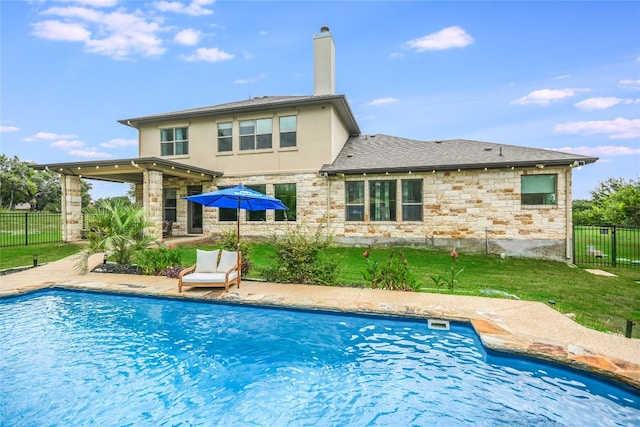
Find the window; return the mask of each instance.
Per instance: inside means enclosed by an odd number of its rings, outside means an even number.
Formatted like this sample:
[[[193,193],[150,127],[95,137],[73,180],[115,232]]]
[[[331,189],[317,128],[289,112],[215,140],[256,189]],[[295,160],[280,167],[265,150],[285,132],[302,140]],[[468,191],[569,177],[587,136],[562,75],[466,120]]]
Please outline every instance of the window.
[[[345,183],[346,221],[364,221],[365,200],[364,197],[364,181],[349,181]]]
[[[188,127],[181,127],[179,128],[171,128],[161,129],[161,155],[164,156],[179,155],[188,154]]]
[[[369,193],[370,217],[371,221],[396,221],[396,181],[388,180],[382,181],[369,181]]]
[[[296,147],[297,143],[296,138],[297,124],[297,120],[296,116],[288,116],[284,117],[281,117],[279,122],[280,126],[280,148],[291,147]]]
[[[281,200],[290,210],[275,210],[275,221],[296,221],[296,184],[275,184],[274,187],[275,198]]]
[[[240,121],[240,149],[243,150],[268,149],[272,148],[272,118],[267,119],[249,120]]]
[[[402,180],[402,221],[423,221],[423,204],[422,206],[423,199],[422,184],[423,184],[422,180]]]
[[[218,152],[227,152],[232,151],[233,147],[232,146],[232,122],[227,122],[223,123],[218,123]]]
[[[171,221],[175,222],[177,219],[177,189],[164,189],[163,200],[164,209],[163,216],[163,220],[167,221]]]
[[[556,175],[523,175],[521,178],[521,205],[556,205]]]
[[[247,210],[247,214],[246,217],[247,221],[266,221],[266,211],[264,210],[253,211]],[[259,185],[247,185],[246,187],[252,190],[257,191],[261,193],[266,194],[266,184],[261,184]]]
[[[237,209],[235,208],[219,208],[219,212],[218,219],[219,222],[232,222],[230,221],[236,222],[238,217],[237,216]],[[221,190],[226,188],[230,188],[230,186],[221,186],[217,189]]]

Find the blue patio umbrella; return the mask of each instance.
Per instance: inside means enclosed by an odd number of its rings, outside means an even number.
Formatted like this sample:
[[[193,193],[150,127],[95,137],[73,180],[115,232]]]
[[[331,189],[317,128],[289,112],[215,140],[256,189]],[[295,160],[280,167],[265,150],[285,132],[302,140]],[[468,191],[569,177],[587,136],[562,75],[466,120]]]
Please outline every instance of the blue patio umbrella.
[[[288,210],[288,207],[280,200],[248,188],[241,184],[237,186],[206,193],[185,197],[184,199],[209,207],[228,208],[237,209],[237,244],[239,250],[240,240],[240,209],[252,211],[261,210]]]

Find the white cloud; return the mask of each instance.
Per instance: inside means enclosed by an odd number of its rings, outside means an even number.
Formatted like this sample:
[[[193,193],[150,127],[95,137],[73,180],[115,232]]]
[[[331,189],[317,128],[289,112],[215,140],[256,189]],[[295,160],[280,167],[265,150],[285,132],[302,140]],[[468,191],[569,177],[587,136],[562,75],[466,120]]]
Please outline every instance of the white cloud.
[[[198,48],[193,55],[187,56],[182,56],[182,59],[189,61],[204,61],[213,63],[231,59],[235,57],[235,55],[222,51],[217,48]]]
[[[44,14],[60,17],[64,20],[46,20],[34,24],[33,35],[45,39],[76,42],[83,42],[88,52],[101,54],[117,59],[125,59],[135,54],[139,54],[143,56],[159,56],[166,52],[158,35],[163,29],[163,19],[159,17],[147,19],[139,13],[126,13],[121,10],[108,13],[85,7],[50,7]]]
[[[112,7],[118,4],[120,0],[56,0],[62,2],[68,2],[80,4],[83,4],[94,7]]]
[[[114,157],[111,154],[99,151],[94,148],[90,148],[83,150],[72,150],[68,152],[68,154],[74,156],[83,158],[98,159],[110,158]]]
[[[386,97],[388,98],[382,98],[376,99],[366,105],[373,106],[377,106],[381,105],[390,104],[398,102],[398,100],[394,98],[390,97]]]
[[[34,30],[32,34],[38,37],[50,40],[71,41],[86,41],[90,39],[91,33],[82,26],[83,25],[72,23],[66,23],[58,21],[47,20],[33,24]]]
[[[85,143],[81,141],[75,140],[59,140],[54,142],[49,145],[50,147],[67,151],[71,150],[71,149],[85,146]]]
[[[563,99],[574,96],[579,92],[588,91],[588,89],[565,88],[563,89],[543,89],[532,91],[527,95],[512,102],[512,104],[526,105],[531,104],[541,105],[545,106]]]
[[[593,121],[569,122],[556,125],[553,130],[557,133],[590,135],[593,134],[609,134],[609,139],[625,139],[640,138],[640,119],[635,119],[617,118],[613,120]]]
[[[438,32],[405,42],[405,46],[418,52],[421,52],[433,50],[444,50],[452,48],[462,48],[467,46],[473,42],[473,38],[460,27],[458,26],[453,26],[442,29]]]
[[[406,56],[402,53],[398,52],[392,52],[389,56],[389,58],[393,60],[396,59],[401,59],[405,57]]]
[[[193,16],[201,16],[213,14],[213,11],[204,7],[214,3],[214,0],[193,0],[191,3],[187,4],[183,2],[173,1],[160,1],[155,5],[158,10],[165,12],[181,13]]]
[[[46,141],[60,139],[65,139],[76,138],[76,135],[68,134],[58,134],[47,132],[39,132],[34,135],[30,137],[24,138],[24,141]]]
[[[198,44],[200,40],[201,34],[199,31],[191,29],[185,29],[176,34],[173,40],[180,44],[184,45],[188,45],[190,46]]]
[[[0,126],[0,133],[9,132],[13,132],[21,130],[17,127],[13,126]]]
[[[617,83],[619,83],[620,87],[627,89],[638,90],[640,90],[640,80],[624,79],[625,80],[621,80]]]
[[[553,78],[556,80],[562,80],[570,78],[572,76],[569,74],[565,74],[563,75],[559,75]]]
[[[614,106],[620,104],[635,104],[640,103],[640,98],[634,99],[629,99],[613,97],[595,97],[586,99],[575,104],[576,107],[582,110],[592,111],[593,110],[603,110]]]
[[[268,74],[262,73],[257,76],[250,78],[242,79],[238,79],[233,82],[236,84],[246,84],[255,83],[259,81],[264,80]]]
[[[117,138],[100,144],[101,147],[106,148],[118,148],[132,146],[137,146],[138,144],[138,139],[133,139]]]
[[[596,157],[607,156],[617,156],[640,155],[640,147],[615,146],[611,145],[599,146],[592,147],[588,146],[568,147],[559,148],[554,150]]]

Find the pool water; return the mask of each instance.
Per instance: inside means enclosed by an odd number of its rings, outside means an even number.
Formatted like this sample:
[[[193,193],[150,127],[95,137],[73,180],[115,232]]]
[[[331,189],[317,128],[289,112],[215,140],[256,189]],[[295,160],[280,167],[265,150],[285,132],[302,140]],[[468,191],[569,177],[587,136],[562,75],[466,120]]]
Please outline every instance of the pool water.
[[[640,394],[633,389],[555,364],[485,351],[473,330],[465,324],[452,323],[449,330],[430,330],[425,320],[340,314],[57,290],[52,290],[0,300],[0,425],[15,426],[68,425],[149,426],[356,426],[379,425],[399,426],[462,425],[572,425],[591,426],[640,425]]]

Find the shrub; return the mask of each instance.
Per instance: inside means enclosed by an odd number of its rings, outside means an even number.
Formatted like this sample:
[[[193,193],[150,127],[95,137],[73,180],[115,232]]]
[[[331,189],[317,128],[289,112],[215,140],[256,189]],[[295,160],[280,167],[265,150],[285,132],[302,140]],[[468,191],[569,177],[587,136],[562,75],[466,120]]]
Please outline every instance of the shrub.
[[[238,239],[237,231],[234,227],[233,229],[224,229],[222,232],[222,238],[221,249],[229,251],[236,251],[238,247],[237,243]],[[245,277],[253,266],[250,257],[250,248],[248,244],[241,242],[240,245],[240,249],[242,257],[241,262],[241,275]]]
[[[399,252],[391,251],[386,262],[374,261],[371,257],[371,252],[368,250],[362,254],[366,259],[367,267],[363,273],[364,279],[372,289],[377,288],[391,290],[418,290],[419,286],[415,278],[409,269],[408,262],[403,252]]]
[[[180,252],[173,248],[162,245],[157,248],[151,249],[147,249],[136,254],[135,258],[138,266],[141,268],[145,275],[167,275],[166,273],[169,268],[181,266],[182,260]]]
[[[338,261],[327,258],[323,252],[332,242],[331,237],[323,237],[323,228],[319,227],[313,235],[306,234],[300,227],[290,227],[283,236],[272,236],[272,243],[276,249],[276,260],[273,265],[267,268],[263,273],[266,280],[281,283],[289,283],[335,285],[337,281],[338,271]]]

